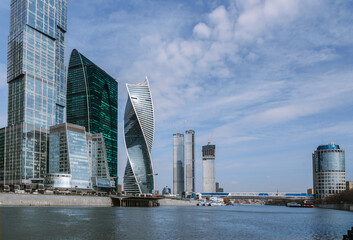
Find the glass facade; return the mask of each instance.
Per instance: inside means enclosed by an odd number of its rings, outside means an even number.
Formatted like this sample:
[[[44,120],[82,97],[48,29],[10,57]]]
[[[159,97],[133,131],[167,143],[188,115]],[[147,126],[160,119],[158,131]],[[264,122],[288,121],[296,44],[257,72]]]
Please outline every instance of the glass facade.
[[[67,105],[66,112],[67,122],[79,125],[85,127],[87,132],[95,134],[102,133],[103,135],[110,177],[117,177],[118,153],[118,144],[117,140],[118,126],[118,85],[117,81],[76,50],[73,50],[70,57],[67,82]]]
[[[106,153],[105,148],[106,150],[103,134],[94,134],[86,133],[87,143],[89,156],[89,160],[91,172],[91,177],[93,177],[101,179],[108,179],[110,178],[109,174],[108,161],[107,163]]]
[[[66,29],[67,0],[11,0],[10,27],[8,42],[8,59],[7,80],[9,85],[8,104],[8,126],[6,130],[6,147],[4,152],[6,161],[0,168],[3,173],[0,183],[7,184],[20,184],[43,181],[48,169],[47,163],[48,159],[48,131],[50,126],[64,122],[64,114],[66,90],[66,71],[64,59],[64,45]]]
[[[195,131],[191,130],[186,131],[185,134],[185,163],[186,183],[186,192],[189,193],[195,192]]]
[[[137,84],[127,84],[128,98],[125,110],[124,121],[124,137],[128,158],[128,159],[125,171],[124,182],[124,191],[128,193],[152,193],[154,188],[154,176],[151,155],[152,146],[154,134],[154,116],[151,92],[149,86],[147,77],[145,82]]]
[[[346,190],[345,171],[345,149],[340,149],[339,145],[332,143],[325,145],[320,145],[317,149],[312,155],[313,165],[313,177],[314,193],[317,198],[325,198],[331,195],[339,193]]]
[[[71,188],[90,188],[90,168],[88,146],[84,127],[78,126],[71,124],[64,123],[51,127],[50,132],[50,139],[49,146],[50,150],[49,165],[49,172],[50,176],[54,176],[56,174],[70,174],[71,180]]]
[[[173,135],[173,194],[178,194],[181,196],[185,190],[184,171],[185,171],[184,164],[184,135],[179,133]]]

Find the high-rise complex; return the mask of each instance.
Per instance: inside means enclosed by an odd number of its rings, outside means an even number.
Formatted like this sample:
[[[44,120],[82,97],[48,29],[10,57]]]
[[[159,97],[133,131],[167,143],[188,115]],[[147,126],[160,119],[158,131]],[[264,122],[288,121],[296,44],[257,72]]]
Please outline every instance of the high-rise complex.
[[[209,144],[202,147],[203,176],[203,192],[206,193],[214,193],[216,192],[216,188],[215,167],[215,145],[210,145],[210,143],[207,143]]]
[[[340,148],[340,146],[332,142],[333,143],[318,146],[317,150],[312,154],[313,170],[313,184],[315,197],[323,199],[331,195],[336,194],[342,192],[346,190],[345,171],[345,150]]]
[[[186,192],[189,193],[195,192],[195,131],[190,129],[185,132],[185,157],[186,187]]]
[[[50,154],[49,159],[49,171],[45,182],[47,186],[55,188],[57,187],[66,188],[81,188],[102,187],[110,188],[111,186],[107,160],[103,135],[101,133],[97,134],[89,133],[85,131],[85,127],[68,123],[64,123],[50,127],[50,133],[49,150]]]
[[[10,27],[8,42],[8,57],[7,80],[9,89],[8,100],[8,125],[1,134],[5,143],[2,147],[3,154],[0,158],[0,184],[15,184],[42,183],[47,172],[48,150],[48,133],[50,126],[64,122],[64,114],[66,90],[66,71],[64,59],[64,42],[66,30],[67,6],[67,0],[11,0]]]
[[[117,177],[118,155],[118,86],[117,81],[91,61],[75,49],[71,54],[69,63],[67,83],[67,105],[66,112],[67,122],[85,127],[87,132],[95,134],[102,133],[104,138],[106,155],[108,163],[110,177]]]
[[[154,180],[154,174],[151,156],[152,147],[154,135],[154,112],[152,98],[148,78],[144,82],[135,84],[126,84],[128,95],[124,118],[124,139],[128,157],[124,177],[124,191],[127,193],[152,193],[155,187]]]
[[[181,196],[185,190],[185,178],[184,171],[185,173],[184,164],[184,134],[176,133],[177,134],[173,134],[173,194],[178,194]]]

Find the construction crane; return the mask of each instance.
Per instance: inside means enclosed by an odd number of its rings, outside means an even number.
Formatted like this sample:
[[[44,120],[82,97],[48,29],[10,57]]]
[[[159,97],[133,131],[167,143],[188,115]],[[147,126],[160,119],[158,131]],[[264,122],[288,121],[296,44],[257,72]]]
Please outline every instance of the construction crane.
[[[176,133],[179,134],[181,133],[176,129],[176,128],[174,123],[173,122],[173,127]]]
[[[208,141],[208,145],[212,144],[211,143],[211,141],[213,137],[213,132],[212,132]]]
[[[192,129],[189,125],[186,119],[185,121],[186,125],[189,130],[193,130]]]

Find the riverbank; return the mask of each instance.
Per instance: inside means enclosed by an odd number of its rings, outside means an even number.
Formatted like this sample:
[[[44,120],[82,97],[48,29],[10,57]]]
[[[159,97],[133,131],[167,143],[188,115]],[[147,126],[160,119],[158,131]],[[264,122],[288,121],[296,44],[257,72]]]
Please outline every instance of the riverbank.
[[[41,195],[25,194],[16,194],[0,193],[0,206],[98,206],[109,207],[112,205],[110,197],[87,196],[63,195],[45,195],[39,194]]]
[[[164,199],[159,199],[158,201],[161,207],[162,206],[197,206],[198,202],[199,201],[193,200],[186,200],[170,199],[166,198]]]
[[[36,195],[32,194],[18,194],[0,193],[0,206],[95,206],[112,207],[112,200],[110,197],[94,196],[66,195],[46,195],[40,194]],[[165,199],[158,199],[159,206],[197,206],[198,201],[192,200]]]
[[[353,204],[318,204],[316,205],[315,206],[315,207],[329,209],[341,210],[348,211],[352,211],[353,213]]]

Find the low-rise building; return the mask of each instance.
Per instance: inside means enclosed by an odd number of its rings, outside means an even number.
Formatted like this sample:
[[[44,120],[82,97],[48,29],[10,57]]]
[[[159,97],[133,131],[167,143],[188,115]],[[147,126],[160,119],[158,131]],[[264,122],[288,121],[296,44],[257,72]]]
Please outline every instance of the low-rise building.
[[[64,123],[50,127],[49,156],[49,171],[46,180],[46,184],[48,187],[59,188],[78,188],[82,189],[95,188],[110,188],[112,187],[105,150],[105,145],[102,133],[96,134],[87,133],[84,127],[68,123]]]

